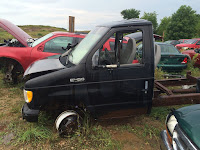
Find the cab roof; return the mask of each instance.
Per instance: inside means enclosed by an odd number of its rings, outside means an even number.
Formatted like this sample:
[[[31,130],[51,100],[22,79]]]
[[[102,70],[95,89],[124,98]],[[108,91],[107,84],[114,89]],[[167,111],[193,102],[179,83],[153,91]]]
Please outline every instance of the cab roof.
[[[120,27],[128,26],[139,25],[151,25],[153,24],[149,21],[142,19],[136,19],[138,18],[134,19],[124,20],[119,21],[115,21],[108,23],[100,25],[98,26],[102,27],[100,26],[105,27],[113,28]]]

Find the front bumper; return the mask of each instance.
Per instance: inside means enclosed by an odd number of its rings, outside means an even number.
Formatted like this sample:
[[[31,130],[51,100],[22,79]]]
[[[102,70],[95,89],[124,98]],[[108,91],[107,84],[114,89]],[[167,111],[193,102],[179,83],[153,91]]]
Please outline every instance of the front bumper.
[[[172,146],[171,145],[167,136],[167,134],[166,130],[164,130],[161,132],[160,145],[161,150],[173,150]]]
[[[22,108],[22,115],[23,119],[24,119],[29,122],[37,122],[38,120],[39,110],[30,109],[27,104],[28,103],[25,103]]]

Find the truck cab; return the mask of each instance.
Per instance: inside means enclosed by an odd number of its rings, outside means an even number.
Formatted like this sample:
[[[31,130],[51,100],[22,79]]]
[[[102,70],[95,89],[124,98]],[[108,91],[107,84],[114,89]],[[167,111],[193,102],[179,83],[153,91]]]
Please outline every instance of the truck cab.
[[[24,76],[33,76],[25,83],[24,87],[25,103],[22,109],[23,118],[29,121],[37,121],[38,116],[40,111],[45,110],[58,110],[61,112],[65,112],[59,115],[56,122],[57,129],[60,130],[63,123],[63,120],[70,116],[74,116],[75,118],[67,120],[77,120],[78,113],[77,108],[88,111],[92,117],[97,118],[104,115],[114,114],[118,117],[122,117],[127,115],[127,110],[133,110],[137,108],[147,108],[147,111],[150,112],[152,103],[154,80],[154,48],[152,23],[148,21],[139,19],[133,19],[114,22],[98,26],[94,29],[74,48],[61,55],[59,58],[47,58],[34,63],[26,70]],[[139,40],[133,36],[129,37],[127,35],[136,33],[141,32],[141,37]],[[136,47],[141,43],[143,44],[142,52],[138,55]],[[105,46],[110,40],[111,48],[107,49]]]

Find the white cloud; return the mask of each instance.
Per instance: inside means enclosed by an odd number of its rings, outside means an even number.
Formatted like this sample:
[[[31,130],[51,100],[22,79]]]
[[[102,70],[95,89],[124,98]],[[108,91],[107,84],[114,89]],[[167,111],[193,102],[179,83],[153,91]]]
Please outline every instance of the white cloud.
[[[48,25],[60,27],[68,28],[68,16],[75,16],[75,26],[76,30],[88,30],[99,24],[123,19],[119,12],[125,9],[134,8],[141,11],[141,17],[144,12],[151,12],[156,11],[158,15],[158,21],[164,17],[172,15],[181,5],[189,5],[195,10],[200,13],[198,6],[198,0],[187,1],[189,0],[176,0],[178,1],[170,0],[166,1],[160,0],[142,0],[138,1],[134,0],[128,0],[124,1],[118,0],[100,0],[102,1],[86,0],[82,1],[78,0],[26,0],[11,0],[7,1],[0,1],[0,13],[2,18],[9,20],[15,24],[20,25],[36,24],[41,25]]]

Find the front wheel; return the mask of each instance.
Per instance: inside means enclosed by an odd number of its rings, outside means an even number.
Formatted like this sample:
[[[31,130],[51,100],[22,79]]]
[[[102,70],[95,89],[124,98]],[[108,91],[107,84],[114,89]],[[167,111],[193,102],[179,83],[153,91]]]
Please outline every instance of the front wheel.
[[[76,112],[72,110],[73,111],[65,111],[60,114],[57,118],[55,122],[56,128],[58,132],[61,137],[69,136],[75,133],[75,132],[78,128],[80,124],[79,121],[79,116]]]
[[[16,83],[23,77],[21,77],[23,73],[22,69],[15,63],[11,61],[9,62],[6,64],[5,63],[4,74],[5,72],[4,81],[7,83]]]

